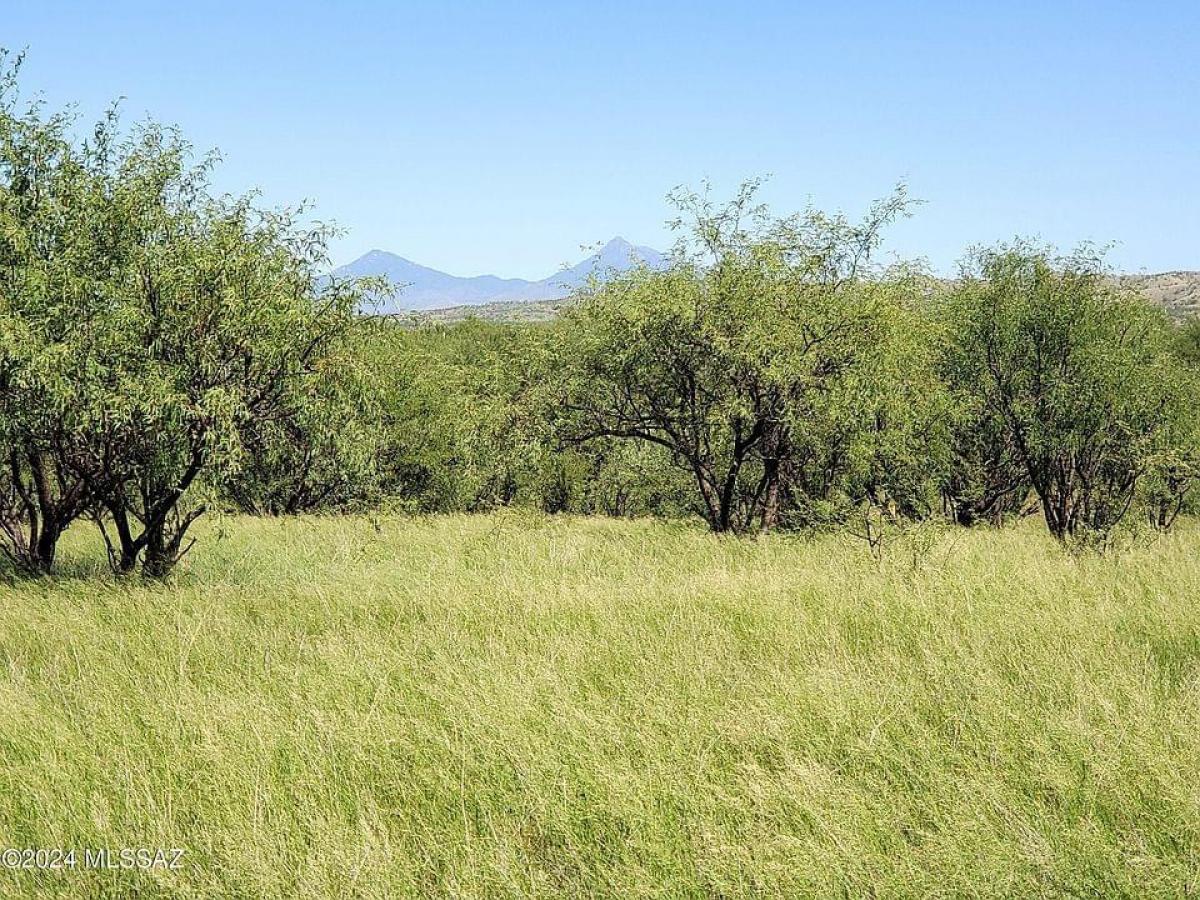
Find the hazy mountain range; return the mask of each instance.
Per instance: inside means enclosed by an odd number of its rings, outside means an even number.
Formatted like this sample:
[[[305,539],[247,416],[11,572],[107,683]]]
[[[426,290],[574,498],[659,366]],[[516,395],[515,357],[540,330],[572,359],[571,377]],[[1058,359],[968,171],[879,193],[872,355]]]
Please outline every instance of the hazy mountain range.
[[[354,261],[335,270],[334,274],[341,277],[383,276],[400,289],[396,296],[382,303],[374,312],[389,313],[515,302],[548,301],[564,298],[586,282],[593,273],[601,276],[610,271],[625,271],[640,264],[659,269],[664,265],[664,255],[648,247],[633,245],[617,236],[598,251],[577,264],[535,281],[486,275],[469,277],[457,276],[421,265],[398,255],[380,250],[372,250]]]
[[[610,271],[625,271],[638,264],[660,269],[667,263],[663,254],[651,248],[633,245],[618,236],[577,264],[536,281],[487,275],[461,277],[423,266],[392,253],[374,249],[353,262],[334,271],[342,277],[383,276],[401,289],[397,296],[371,311],[379,313],[428,312],[437,321],[454,321],[471,316],[503,321],[536,321],[556,317],[565,300],[594,273],[601,275]],[[1176,319],[1200,314],[1200,271],[1174,271],[1161,273],[1124,275],[1120,280],[1160,304]]]

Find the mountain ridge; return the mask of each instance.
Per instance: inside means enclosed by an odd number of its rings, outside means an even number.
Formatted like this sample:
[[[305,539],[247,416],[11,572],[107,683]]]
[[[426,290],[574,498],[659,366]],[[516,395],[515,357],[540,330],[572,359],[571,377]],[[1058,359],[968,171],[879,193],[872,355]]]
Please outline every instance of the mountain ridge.
[[[488,319],[521,321],[554,317],[565,300],[593,274],[603,275],[607,271],[626,271],[638,263],[661,269],[666,263],[665,255],[648,247],[634,245],[618,236],[573,266],[567,266],[542,279],[505,278],[494,275],[456,276],[421,264],[391,252],[374,249],[332,272],[339,277],[383,276],[400,289],[398,293],[365,311],[382,315],[430,313],[438,320],[455,320],[478,313]],[[1174,270],[1155,273],[1127,273],[1115,275],[1117,281],[1144,294],[1177,319],[1200,314],[1200,271]]]
[[[427,311],[464,306],[478,306],[497,303],[553,301],[565,298],[595,274],[600,276],[609,271],[626,271],[638,264],[660,269],[665,263],[665,255],[651,248],[635,245],[618,236],[575,265],[565,267],[542,279],[502,278],[494,275],[458,276],[420,264],[394,253],[373,249],[351,262],[334,270],[332,274],[338,277],[384,277],[398,289],[396,295],[381,300],[371,311],[380,314]]]

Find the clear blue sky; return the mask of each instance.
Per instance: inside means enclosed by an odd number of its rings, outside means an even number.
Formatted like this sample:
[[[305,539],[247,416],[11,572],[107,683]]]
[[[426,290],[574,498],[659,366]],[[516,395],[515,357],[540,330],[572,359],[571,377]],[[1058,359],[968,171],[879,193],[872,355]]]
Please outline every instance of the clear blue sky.
[[[30,50],[23,83],[55,104],[76,100],[89,118],[121,95],[129,117],[147,115],[180,125],[197,147],[222,150],[221,188],[259,188],[275,203],[312,199],[320,215],[350,230],[333,248],[340,264],[375,246],[456,273],[539,277],[580,256],[579,247],[620,234],[640,244],[668,245],[666,191],[707,177],[727,192],[748,175],[772,174],[766,197],[780,212],[815,204],[857,212],[903,177],[927,204],[893,233],[891,248],[949,270],[967,244],[1026,234],[1068,245],[1084,239],[1120,242],[1111,259],[1126,270],[1200,268],[1200,5],[1195,2],[798,3],[492,3],[291,2],[281,3],[43,2],[7,0],[0,25],[0,45]]]

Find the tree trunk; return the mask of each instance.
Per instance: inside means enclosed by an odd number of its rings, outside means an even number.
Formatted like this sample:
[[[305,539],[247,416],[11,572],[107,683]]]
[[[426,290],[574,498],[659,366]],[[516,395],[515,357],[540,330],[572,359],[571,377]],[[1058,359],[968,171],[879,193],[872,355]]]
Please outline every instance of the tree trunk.
[[[176,549],[170,546],[171,542],[166,540],[162,526],[153,527],[147,531],[144,557],[142,564],[142,575],[151,578],[163,578],[171,572],[177,560]]]
[[[57,543],[70,523],[79,516],[85,505],[85,490],[82,481],[61,480],[62,476],[36,452],[24,455],[13,452],[9,459],[9,489],[0,510],[0,549],[21,573],[32,576],[49,575],[55,559]]]
[[[123,575],[131,573],[135,569],[143,544],[133,537],[123,498],[114,498],[105,504],[112,519],[117,536],[117,547],[109,546],[110,565],[116,574]],[[100,527],[107,544],[109,542],[102,523]]]
[[[775,459],[764,459],[764,476],[765,488],[761,518],[761,530],[766,532],[778,527],[781,519],[781,492],[780,461]]]
[[[58,524],[43,520],[41,532],[33,547],[32,562],[37,574],[49,574],[53,566],[56,553],[57,542],[61,535],[61,530]]]
[[[784,425],[775,419],[763,427],[762,454],[763,472],[762,506],[760,524],[762,531],[767,532],[779,526],[782,516],[782,496],[783,462],[790,450],[790,441]]]

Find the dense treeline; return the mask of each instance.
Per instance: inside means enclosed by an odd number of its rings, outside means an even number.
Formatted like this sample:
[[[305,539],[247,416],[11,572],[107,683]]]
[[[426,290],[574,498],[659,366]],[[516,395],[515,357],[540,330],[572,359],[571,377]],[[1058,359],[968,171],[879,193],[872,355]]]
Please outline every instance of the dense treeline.
[[[1073,545],[1103,546],[1119,523],[1140,520],[1165,530],[1188,505],[1200,451],[1196,398],[1200,325],[1179,325],[1108,276],[1099,257],[1084,251],[1066,255],[1022,242],[972,252],[953,282],[936,280],[914,265],[876,262],[885,227],[912,208],[903,188],[873,207],[861,223],[815,211],[778,219],[756,202],[753,182],[725,206],[688,192],[674,195],[681,238],[665,270],[638,269],[593,283],[558,322],[533,327],[481,323],[417,328],[357,313],[381,284],[337,282],[325,275],[327,229],[305,227],[301,210],[264,211],[249,197],[218,196],[209,188],[210,159],[196,164],[180,135],[149,123],[124,132],[110,116],[81,142],[70,119],[21,102],[11,67],[0,89],[0,549],[21,573],[47,573],[64,529],[83,519],[101,529],[114,571],[163,576],[189,550],[188,527],[210,506],[268,515],[390,507],[414,511],[477,510],[506,505],[619,516],[698,516],[717,532],[868,525],[939,519],[968,526],[1038,513],[1054,536]]]
[[[231,495],[247,511],[286,512],[393,504],[415,510],[477,510],[515,503],[553,512],[702,517],[715,532],[866,524],[867,529],[922,520],[998,525],[1021,515],[1040,514],[1055,537],[1074,545],[1103,546],[1120,522],[1143,521],[1165,530],[1186,507],[1197,470],[1200,429],[1194,404],[1200,325],[1175,325],[1157,308],[1107,275],[1100,257],[1083,251],[1065,256],[1023,242],[972,252],[954,282],[935,280],[910,265],[873,266],[882,229],[910,205],[902,190],[874,207],[860,224],[814,212],[778,221],[754,204],[752,185],[721,208],[691,194],[676,197],[690,227],[666,271],[637,270],[597,283],[555,324],[519,326],[470,321],[453,327],[405,327],[385,319],[359,319],[349,334],[336,378],[319,381],[302,406],[317,428],[276,435]],[[247,500],[251,493],[285,485],[274,501]]]
[[[1102,546],[1122,521],[1169,528],[1189,502],[1200,445],[1195,399],[1200,324],[1174,324],[1153,303],[1125,291],[1090,251],[1061,254],[1022,242],[972,252],[954,282],[936,280],[912,266],[872,264],[884,227],[910,207],[902,190],[875,206],[861,223],[813,212],[780,220],[753,203],[753,183],[724,207],[687,193],[676,197],[686,231],[666,271],[637,270],[597,282],[558,322],[533,327],[471,322],[449,327],[406,328],[386,320],[359,320],[345,374],[358,368],[374,377],[347,376],[363,394],[351,405],[370,414],[333,416],[342,429],[321,429],[319,446],[342,455],[318,471],[361,474],[359,486],[334,502],[270,508],[279,512],[391,502],[421,510],[469,510],[521,503],[554,512],[701,517],[718,533],[939,519],[969,526],[1040,513],[1054,536],[1073,545]],[[322,409],[338,408],[339,384],[327,381]],[[291,460],[276,470],[293,478],[312,470]],[[309,488],[292,496],[332,496]]]

